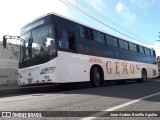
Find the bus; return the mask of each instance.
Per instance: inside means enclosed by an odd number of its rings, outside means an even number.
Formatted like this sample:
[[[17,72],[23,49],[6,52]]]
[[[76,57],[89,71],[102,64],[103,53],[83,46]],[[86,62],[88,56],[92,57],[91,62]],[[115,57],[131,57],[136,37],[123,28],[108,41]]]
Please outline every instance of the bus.
[[[158,76],[160,79],[160,56],[158,56],[157,59],[158,71]]]
[[[156,55],[154,50],[145,46],[141,45],[107,33],[76,21],[54,13],[50,13],[34,20],[26,25],[21,29],[20,36],[22,40],[20,50],[20,57],[18,73],[18,85],[22,86],[25,85],[37,84],[54,83],[59,84],[64,83],[89,82],[94,87],[101,85],[103,85],[105,81],[110,80],[114,80],[118,82],[126,80],[135,80],[138,82],[144,82],[148,80],[146,79],[157,77],[158,73]]]
[[[160,61],[158,61],[158,67],[159,79],[160,77]]]

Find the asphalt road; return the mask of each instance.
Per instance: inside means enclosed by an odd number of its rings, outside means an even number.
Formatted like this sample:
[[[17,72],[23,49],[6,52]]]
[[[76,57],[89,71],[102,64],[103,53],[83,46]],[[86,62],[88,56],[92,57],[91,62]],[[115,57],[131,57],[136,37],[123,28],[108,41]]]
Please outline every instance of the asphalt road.
[[[19,111],[17,112],[26,111],[68,111],[70,112],[65,114],[69,114],[74,115],[76,116],[77,113],[79,115],[76,117],[67,117],[59,118],[61,117],[45,118],[31,118],[34,119],[52,119],[80,119],[84,120],[99,119],[109,119],[113,120],[116,119],[120,120],[127,119],[125,120],[132,119],[138,119],[136,120],[145,119],[152,119],[156,120],[160,119],[160,117],[152,117],[154,118],[146,117],[107,117],[105,115],[105,113],[112,114],[107,112],[110,111],[114,113],[114,111],[118,111],[118,116],[121,112],[146,111],[160,111],[160,80],[153,80],[152,82],[138,83],[131,83],[120,85],[113,84],[100,87],[96,88],[83,88],[64,91],[66,90],[59,91],[34,94],[23,95],[19,95],[8,97],[6,97],[0,98],[0,111]],[[83,116],[84,112],[82,111],[91,111],[91,113],[87,112],[87,116]],[[8,119],[13,119],[17,120],[17,118],[5,118]],[[30,118],[22,118],[25,119],[32,119]],[[104,116],[106,117],[103,117],[97,117],[99,116]],[[60,116],[62,113],[59,112]],[[74,111],[79,111],[77,112],[72,112]],[[53,112],[53,114],[58,114]],[[160,116],[160,112],[158,112],[159,114]],[[82,112],[82,116],[80,115]],[[130,113],[126,114],[130,115]]]

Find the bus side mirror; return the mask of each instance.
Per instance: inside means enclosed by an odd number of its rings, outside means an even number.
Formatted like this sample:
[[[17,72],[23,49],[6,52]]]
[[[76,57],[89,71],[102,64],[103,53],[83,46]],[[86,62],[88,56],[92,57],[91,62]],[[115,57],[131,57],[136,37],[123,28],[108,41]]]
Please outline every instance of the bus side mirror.
[[[3,36],[3,47],[6,48],[7,40],[5,36]]]

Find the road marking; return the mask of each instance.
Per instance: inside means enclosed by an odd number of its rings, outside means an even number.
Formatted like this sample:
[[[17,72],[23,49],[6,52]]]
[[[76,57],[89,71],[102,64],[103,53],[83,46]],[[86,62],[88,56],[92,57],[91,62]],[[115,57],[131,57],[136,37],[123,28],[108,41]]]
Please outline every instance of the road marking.
[[[160,95],[160,92],[156,93],[146,96],[133,100],[123,104],[110,108],[97,113],[89,117],[82,118],[81,120],[91,120],[96,118],[99,116],[101,116],[105,114],[106,111],[106,113],[109,112],[114,111],[118,109],[122,108],[135,103],[148,98],[158,95]],[[93,117],[96,116],[97,116],[97,117]]]

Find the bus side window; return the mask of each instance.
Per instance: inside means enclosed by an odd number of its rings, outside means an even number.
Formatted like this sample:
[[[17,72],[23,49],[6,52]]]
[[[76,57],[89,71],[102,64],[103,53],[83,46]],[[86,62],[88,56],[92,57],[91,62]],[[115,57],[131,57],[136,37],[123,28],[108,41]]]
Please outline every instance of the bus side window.
[[[156,56],[156,53],[154,49],[153,52],[153,56]]]
[[[151,56],[156,56],[155,50],[150,50]]]
[[[89,32],[89,28],[85,27],[84,26],[84,31],[85,37],[86,39],[90,39]]]
[[[118,39],[106,34],[106,38],[107,44],[115,47],[118,47]]]
[[[139,46],[139,52],[144,54],[144,48],[141,46]]]
[[[104,33],[100,33],[100,38],[102,43],[105,43],[105,37]]]
[[[129,42],[129,50],[137,52],[138,51],[137,46],[137,45]]]
[[[75,51],[76,49],[75,37],[74,33],[70,32],[68,32],[69,38],[68,36],[69,40],[69,49]]]
[[[80,25],[77,25],[76,28],[77,36],[83,38],[85,38],[84,27]]]
[[[155,56],[153,54],[153,50],[150,50],[151,56]]]
[[[105,42],[109,45],[113,46],[112,38],[113,40],[112,36],[108,35],[106,35],[106,41],[108,42]]]
[[[59,39],[59,44],[60,48],[68,49],[69,48],[68,45],[68,33],[67,32],[63,30],[62,33],[61,37],[57,39]]]
[[[121,39],[119,39],[119,47],[125,49],[129,50],[128,49],[128,42],[125,41]]]
[[[150,50],[148,48],[144,48],[145,53],[146,55],[150,55]]]
[[[94,40],[94,36],[95,38],[94,34],[94,30],[92,29],[90,29],[90,39],[93,40]]]

